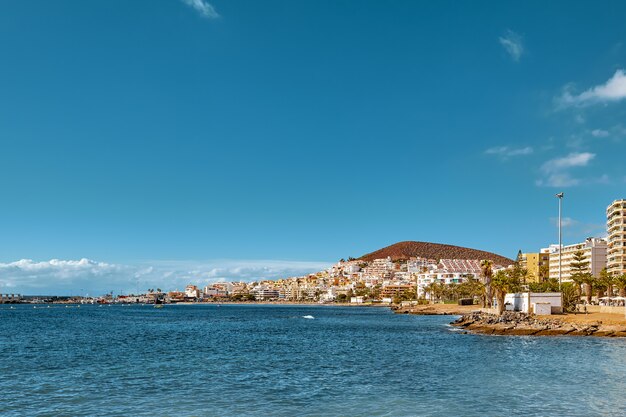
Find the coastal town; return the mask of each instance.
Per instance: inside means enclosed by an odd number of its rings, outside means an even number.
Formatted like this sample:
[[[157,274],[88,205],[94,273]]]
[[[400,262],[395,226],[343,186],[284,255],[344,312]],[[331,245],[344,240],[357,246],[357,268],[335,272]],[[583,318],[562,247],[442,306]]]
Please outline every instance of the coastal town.
[[[147,0],[125,1],[0,1],[0,110],[0,184],[0,417],[43,416],[349,417],[626,416],[626,142],[626,1],[337,1]]]
[[[524,252],[520,250],[515,260],[480,251],[468,252],[476,255],[476,259],[442,258],[411,256],[410,246],[420,242],[402,242],[358,259],[342,259],[328,269],[303,276],[248,282],[215,282],[201,287],[193,283],[180,290],[165,291],[159,288],[151,288],[143,294],[109,294],[98,297],[58,297],[54,299],[7,294],[0,294],[0,303],[28,302],[32,303],[53,302],[110,304],[115,303],[165,304],[170,303],[235,302],[392,304],[410,303],[457,302],[468,299],[470,304],[479,303],[482,297],[484,303],[491,306],[492,300],[484,300],[486,277],[497,276],[499,272],[516,271],[518,283],[516,290],[542,293],[559,290],[560,284],[571,284],[576,290],[577,302],[581,300],[589,304],[606,304],[623,305],[626,294],[626,199],[612,201],[606,210],[607,237],[590,237],[581,242],[566,245],[550,244],[534,251]],[[446,247],[443,253],[457,253],[457,247],[434,244],[424,244],[422,252],[434,246]],[[378,252],[390,256],[376,257]]]

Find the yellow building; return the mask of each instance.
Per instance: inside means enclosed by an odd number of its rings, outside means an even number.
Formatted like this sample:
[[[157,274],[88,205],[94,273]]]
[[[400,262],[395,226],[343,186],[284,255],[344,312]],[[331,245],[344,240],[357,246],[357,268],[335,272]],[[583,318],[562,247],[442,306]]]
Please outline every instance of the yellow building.
[[[550,253],[543,250],[539,253],[522,253],[520,260],[520,266],[528,271],[527,280],[529,282],[541,282],[541,270],[543,265],[545,269],[549,265]],[[544,277],[544,279],[547,279],[547,273]]]
[[[626,273],[626,199],[622,199],[615,201],[607,207],[606,213],[607,217],[608,246],[607,257],[607,269],[610,274],[617,275]]]

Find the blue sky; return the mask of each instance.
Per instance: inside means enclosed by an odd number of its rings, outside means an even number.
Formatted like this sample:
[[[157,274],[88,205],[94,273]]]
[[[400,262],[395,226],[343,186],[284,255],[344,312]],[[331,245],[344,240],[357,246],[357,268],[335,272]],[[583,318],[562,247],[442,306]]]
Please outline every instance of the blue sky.
[[[455,2],[163,0],[155,1],[35,1],[0,4],[0,183],[0,292],[26,292],[124,289],[216,279],[247,279],[313,271],[342,257],[357,256],[398,241],[419,240],[454,244],[493,251],[513,258],[518,249],[531,252],[556,241],[556,192],[564,191],[565,243],[604,234],[604,210],[613,199],[626,198],[626,33],[624,2]]]

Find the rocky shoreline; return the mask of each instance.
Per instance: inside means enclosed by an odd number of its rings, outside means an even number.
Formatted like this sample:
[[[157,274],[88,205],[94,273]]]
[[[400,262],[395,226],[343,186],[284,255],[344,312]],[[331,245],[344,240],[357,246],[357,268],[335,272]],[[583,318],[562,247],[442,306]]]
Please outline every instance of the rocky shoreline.
[[[501,316],[479,312],[471,312],[463,315],[458,319],[451,323],[454,326],[464,329],[469,333],[496,335],[521,335],[544,336],[559,336],[563,335],[574,336],[617,337],[626,337],[626,325],[604,324],[600,321],[581,323],[572,323],[563,321],[556,318],[541,318],[523,313],[513,312],[506,312]]]
[[[429,304],[427,305],[407,306],[405,307],[393,305],[389,308],[397,314],[427,315],[465,315],[475,308],[477,306],[462,306],[447,304],[448,305],[438,304]]]

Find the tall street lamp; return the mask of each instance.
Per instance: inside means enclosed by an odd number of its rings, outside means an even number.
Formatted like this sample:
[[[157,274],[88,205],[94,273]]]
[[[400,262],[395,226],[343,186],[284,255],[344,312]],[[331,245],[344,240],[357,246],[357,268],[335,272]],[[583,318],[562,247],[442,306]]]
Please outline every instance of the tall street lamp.
[[[559,287],[559,291],[561,291],[562,269],[562,222],[561,218],[562,212],[562,200],[564,196],[563,191],[555,195],[558,199],[559,203],[558,208],[559,206],[558,213],[558,223],[559,245],[559,266],[558,275]]]

